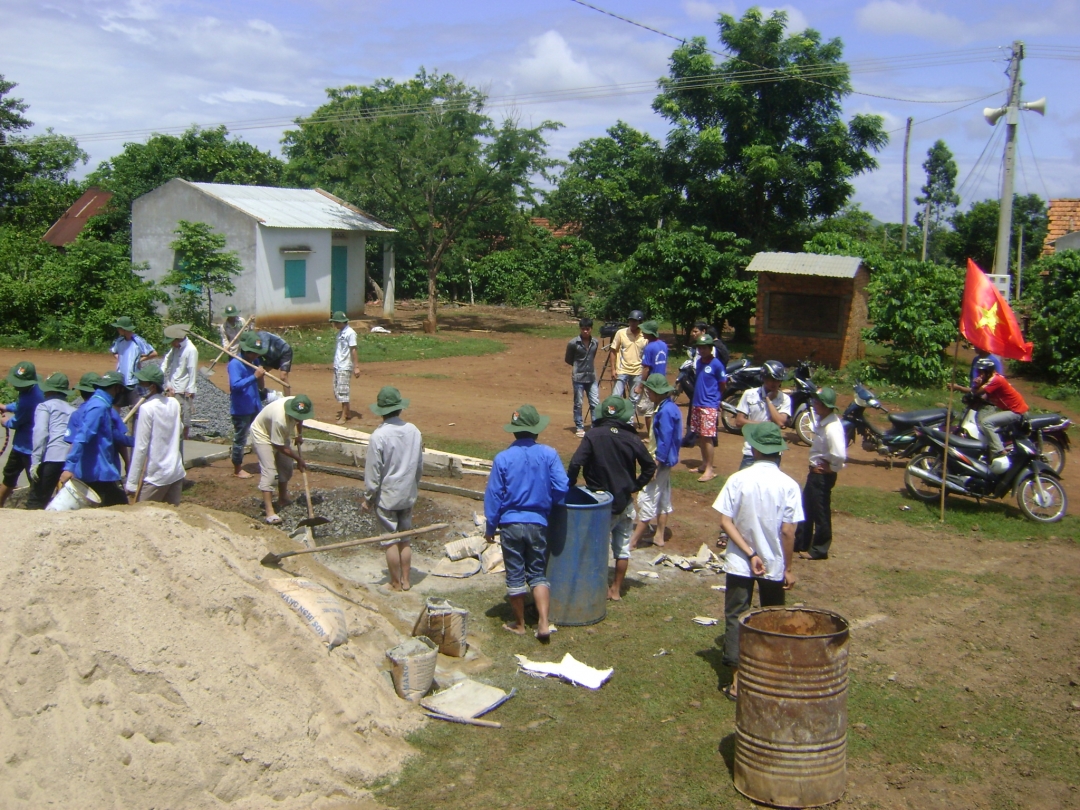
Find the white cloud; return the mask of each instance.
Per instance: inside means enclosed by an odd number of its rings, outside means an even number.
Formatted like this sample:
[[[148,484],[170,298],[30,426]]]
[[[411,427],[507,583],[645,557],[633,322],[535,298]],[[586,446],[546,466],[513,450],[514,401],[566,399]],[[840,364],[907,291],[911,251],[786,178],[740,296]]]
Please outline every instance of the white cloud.
[[[960,20],[941,12],[924,9],[916,2],[899,2],[895,0],[874,0],[859,10],[856,15],[857,22],[863,30],[882,35],[911,35],[931,39],[960,43],[969,42],[973,38],[970,28]]]
[[[605,83],[590,67],[586,59],[575,57],[570,46],[560,33],[550,30],[529,41],[529,54],[518,61],[511,70],[515,80],[515,88],[519,91],[544,91],[595,86]]]
[[[281,106],[292,106],[301,107],[306,106],[303,102],[290,99],[279,93],[253,90],[242,88],[232,88],[226,91],[200,95],[199,100],[214,105],[228,103],[237,103],[244,104],[261,102]]]
[[[734,14],[736,9],[734,3],[715,3],[704,0],[684,0],[682,7],[687,17],[695,21],[710,22],[715,22],[721,13]]]

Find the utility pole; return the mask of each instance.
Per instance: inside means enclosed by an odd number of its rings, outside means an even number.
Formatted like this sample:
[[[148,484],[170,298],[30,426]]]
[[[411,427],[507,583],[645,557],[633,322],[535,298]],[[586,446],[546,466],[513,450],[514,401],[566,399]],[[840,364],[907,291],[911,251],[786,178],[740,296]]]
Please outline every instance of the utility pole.
[[[908,162],[910,139],[913,122],[913,118],[908,116],[906,124],[906,131],[904,144],[902,180],[903,189],[901,245],[901,253],[906,253],[907,248],[908,230]]]
[[[1023,225],[1021,225],[1018,235],[1017,260],[1016,281],[1016,298],[1019,300],[1021,296],[1022,282],[1024,232]]]
[[[1024,54],[1024,43],[1016,40],[1012,47],[1012,55],[1008,72],[1010,79],[1009,99],[1005,113],[1006,119],[1006,135],[1004,159],[1004,176],[1000,204],[998,230],[993,273],[998,274],[1009,274],[1010,247],[1014,190],[1014,180],[1016,137],[1019,118],[1021,86],[1020,75],[1020,64]]]
[[[927,260],[928,232],[929,234],[930,218],[931,204],[928,193],[924,211],[923,228],[923,234],[921,256],[921,261],[924,262]]]

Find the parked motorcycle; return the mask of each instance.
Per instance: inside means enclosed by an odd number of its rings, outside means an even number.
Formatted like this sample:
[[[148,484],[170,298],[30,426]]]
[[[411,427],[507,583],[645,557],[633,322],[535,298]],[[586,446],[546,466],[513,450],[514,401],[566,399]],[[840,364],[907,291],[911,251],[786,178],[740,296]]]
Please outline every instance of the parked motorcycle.
[[[988,463],[979,456],[985,447],[982,442],[961,436],[950,436],[944,482],[947,492],[981,499],[986,498],[1002,499],[1014,493],[1021,512],[1032,521],[1050,523],[1061,520],[1067,510],[1067,497],[1057,473],[1043,460],[1026,427],[1022,425],[1013,435],[1012,448],[1008,455]],[[930,502],[940,497],[946,431],[938,427],[929,426],[916,428],[918,440],[925,443],[929,449],[912,457],[905,471],[905,485],[909,493],[918,500]]]
[[[1058,414],[1041,414],[1028,417],[1033,442],[1039,450],[1045,462],[1059,475],[1063,472],[1066,461],[1066,453],[1070,445],[1068,430],[1072,423],[1068,418]],[[963,401],[967,409],[958,427],[957,432],[972,439],[981,440],[985,448],[985,439],[979,426],[978,419],[978,412],[989,404],[984,400],[965,393]],[[1010,448],[1006,440],[1006,452]]]
[[[800,441],[808,445],[812,443],[817,421],[816,415],[810,403],[818,388],[811,381],[812,372],[808,361],[800,360],[797,364],[793,376],[794,388],[789,395],[791,402],[792,415],[791,422]]]
[[[916,433],[916,428],[944,423],[946,416],[946,408],[925,409],[896,414],[888,412],[873,393],[857,381],[854,388],[854,399],[844,412],[841,419],[849,445],[853,444],[856,436],[862,436],[862,449],[886,456],[890,469],[894,460],[909,458],[925,446]],[[893,427],[883,433],[866,418],[866,408],[879,410],[886,414]]]
[[[736,407],[745,391],[762,385],[762,366],[754,364],[749,360],[744,358],[731,362],[726,367],[727,379],[720,407],[720,417],[724,427],[729,433],[741,433],[740,429],[735,426]]]

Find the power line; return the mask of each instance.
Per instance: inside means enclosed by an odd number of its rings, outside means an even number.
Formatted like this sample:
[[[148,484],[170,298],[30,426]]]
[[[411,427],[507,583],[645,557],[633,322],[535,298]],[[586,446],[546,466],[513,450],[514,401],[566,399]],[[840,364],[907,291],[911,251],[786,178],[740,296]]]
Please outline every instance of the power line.
[[[1049,203],[1050,197],[1047,185],[1041,172],[1041,168],[1037,159],[1030,136],[1027,125],[1022,126],[1032,159],[1045,194],[1045,198]]]
[[[1002,91],[998,90],[981,97],[969,100],[963,105],[931,117],[914,122],[913,126],[926,123],[951,114],[979,102],[990,98]],[[905,129],[906,125],[903,127],[899,127],[884,134],[892,134],[901,130]]]

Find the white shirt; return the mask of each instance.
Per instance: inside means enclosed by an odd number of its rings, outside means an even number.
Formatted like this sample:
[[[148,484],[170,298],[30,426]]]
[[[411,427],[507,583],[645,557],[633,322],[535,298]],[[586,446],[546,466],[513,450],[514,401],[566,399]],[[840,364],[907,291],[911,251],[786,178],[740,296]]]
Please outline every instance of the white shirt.
[[[34,417],[32,458],[31,463],[33,468],[44,462],[56,462],[65,460],[71,446],[64,439],[69,419],[75,408],[61,397],[48,397],[36,407]]]
[[[252,423],[250,430],[250,434],[253,444],[274,445],[287,448],[294,435],[297,421],[288,415],[285,410],[286,403],[292,400],[291,396],[281,398],[269,403],[262,408]]]
[[[735,411],[745,415],[749,422],[771,422],[765,402],[766,392],[763,386],[747,390],[743,393]],[[792,414],[790,396],[778,389],[776,396],[771,400],[774,406],[782,414],[790,418]],[[752,455],[752,447],[748,442],[744,442],[743,449],[743,456]]]
[[[843,469],[846,458],[846,451],[847,441],[844,429],[839,416],[834,412],[818,422],[815,428],[814,437],[811,446],[809,458],[810,465],[814,466],[820,461],[827,463],[831,472],[836,473]]]
[[[196,394],[197,367],[198,363],[198,350],[190,339],[184,338],[179,350],[170,347],[165,356],[163,370],[165,378],[164,388],[173,388],[174,394]]]
[[[168,486],[184,478],[185,472],[180,446],[183,430],[179,403],[174,399],[156,393],[140,406],[135,435],[135,442],[125,488],[132,492],[137,490],[141,473],[145,466],[145,473],[142,477],[145,483],[160,487]]]
[[[785,572],[781,536],[782,524],[797,523],[804,519],[801,492],[798,484],[771,461],[759,460],[749,467],[732,474],[727,480],[712,508],[731,518],[742,537],[762,560],[765,567],[765,579],[783,581]],[[725,556],[725,571],[736,576],[753,577],[748,557],[731,541]]]
[[[396,416],[385,420],[372,432],[365,456],[365,497],[376,506],[389,510],[409,509],[415,504],[418,494],[418,484],[421,478],[423,465],[423,450],[421,433],[415,426]]]
[[[347,325],[339,331],[337,336],[334,363],[335,370],[351,370],[353,366],[351,349],[357,345],[357,337],[356,333],[351,326]]]

